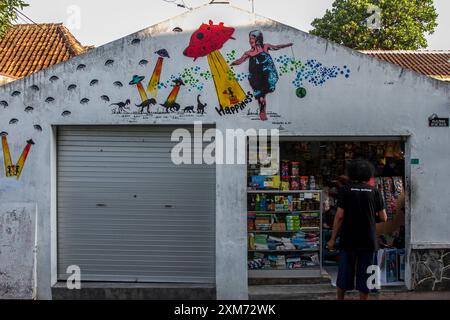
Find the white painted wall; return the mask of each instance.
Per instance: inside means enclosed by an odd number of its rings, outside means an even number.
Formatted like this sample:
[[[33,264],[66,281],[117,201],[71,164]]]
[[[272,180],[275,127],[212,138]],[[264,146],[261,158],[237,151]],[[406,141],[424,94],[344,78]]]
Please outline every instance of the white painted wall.
[[[32,148],[20,180],[13,186],[0,186],[0,199],[1,203],[36,202],[40,213],[37,221],[39,250],[37,279],[39,298],[50,298],[51,268],[51,234],[55,234],[51,227],[51,175],[52,125],[147,124],[191,123],[195,120],[216,123],[218,128],[277,128],[282,123],[284,135],[332,136],[364,135],[389,136],[409,136],[411,158],[420,158],[420,165],[411,167],[411,243],[438,242],[450,246],[450,234],[447,229],[450,222],[450,200],[447,189],[450,173],[448,166],[450,155],[450,128],[429,128],[427,118],[434,113],[446,118],[450,115],[449,85],[364,55],[286,26],[226,5],[216,5],[203,7],[99,48],[66,62],[0,88],[0,101],[7,101],[8,107],[0,106],[0,131],[7,131],[13,160],[18,158],[28,139],[32,138],[36,144]],[[257,111],[257,102],[252,102],[242,113],[220,117],[214,109],[218,106],[213,80],[203,80],[202,101],[208,103],[206,115],[178,113],[124,116],[111,113],[110,103],[131,99],[131,110],[138,110],[134,106],[140,99],[136,88],[127,85],[133,75],[144,75],[148,81],[156,60],[155,51],[164,48],[169,52],[171,58],[165,60],[161,81],[165,81],[185,68],[198,67],[205,71],[209,69],[206,57],[193,60],[182,55],[194,30],[211,19],[215,23],[224,22],[226,26],[235,27],[234,40],[229,40],[220,51],[225,55],[235,49],[239,55],[249,49],[248,32],[255,29],[263,31],[265,41],[274,44],[294,42],[293,51],[289,48],[271,52],[273,59],[285,55],[305,62],[314,58],[325,66],[350,67],[350,78],[340,76],[316,87],[306,81],[307,96],[301,100],[295,95],[294,72],[281,77],[275,92],[267,96],[268,110],[278,113],[279,117],[263,122],[246,115],[248,110]],[[247,295],[245,167],[220,165],[217,168],[217,287],[219,298],[246,299]],[[181,91],[177,101],[183,107],[196,104],[197,89],[185,85]],[[157,99],[162,104],[171,89],[161,89]],[[247,62],[234,69],[238,73],[246,73],[249,67]],[[245,91],[252,91],[246,79],[240,83]],[[79,86],[73,92],[66,89],[71,83]],[[183,33],[172,32],[173,27],[182,27]],[[35,109],[30,114],[23,111],[29,105]],[[89,86],[92,79],[99,79],[99,85]],[[79,104],[82,98],[90,98],[89,104]],[[29,88],[33,85],[38,85],[41,91],[36,92]],[[143,58],[149,61],[147,66],[138,65]],[[120,80],[124,87],[118,88],[112,84]],[[104,66],[108,59],[114,60],[113,66]],[[101,99],[102,94],[110,98],[109,104]],[[32,127],[37,124],[43,128],[42,133]],[[132,39],[141,39],[140,44],[132,45]],[[20,91],[22,95],[11,97],[13,91]],[[84,70],[76,70],[81,63],[87,66]],[[49,97],[56,99],[51,104],[44,101]],[[60,115],[66,110],[72,114],[66,117]],[[12,118],[20,120],[15,124],[8,124]],[[58,76],[60,80],[50,81],[51,76]]]
[[[35,251],[36,240],[35,236],[36,224],[36,203],[2,203],[0,206],[0,299],[33,299],[36,293],[35,276],[36,265],[35,260],[36,256]],[[12,186],[7,182],[1,181],[6,185]]]

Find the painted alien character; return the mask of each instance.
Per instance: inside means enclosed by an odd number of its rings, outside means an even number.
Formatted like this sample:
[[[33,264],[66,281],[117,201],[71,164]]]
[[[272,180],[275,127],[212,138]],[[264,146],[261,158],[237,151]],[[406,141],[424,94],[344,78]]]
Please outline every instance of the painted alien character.
[[[254,91],[254,96],[258,101],[260,109],[259,115],[261,120],[267,120],[266,111],[266,95],[275,91],[279,77],[274,63],[269,51],[272,50],[278,50],[284,48],[290,47],[294,44],[291,43],[279,45],[275,45],[264,43],[262,31],[256,30],[250,32],[249,36],[250,50],[244,53],[242,57],[231,63],[231,65],[239,65],[249,59],[249,81],[251,86]]]

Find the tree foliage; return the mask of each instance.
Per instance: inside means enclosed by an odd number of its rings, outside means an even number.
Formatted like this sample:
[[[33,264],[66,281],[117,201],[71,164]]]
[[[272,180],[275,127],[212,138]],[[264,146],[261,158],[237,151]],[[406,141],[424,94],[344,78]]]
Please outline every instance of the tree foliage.
[[[432,34],[437,26],[437,13],[432,0],[335,0],[331,10],[327,10],[323,18],[316,18],[312,23],[313,29],[311,33],[354,49],[363,50],[379,49],[390,50],[415,50],[427,47],[426,34]],[[376,5],[380,10],[380,28],[375,29],[368,26],[368,20],[371,24],[375,18],[374,11],[368,12],[369,7]]]
[[[17,19],[17,10],[21,10],[28,5],[22,0],[0,0],[0,37],[3,37],[8,30],[11,26]]]

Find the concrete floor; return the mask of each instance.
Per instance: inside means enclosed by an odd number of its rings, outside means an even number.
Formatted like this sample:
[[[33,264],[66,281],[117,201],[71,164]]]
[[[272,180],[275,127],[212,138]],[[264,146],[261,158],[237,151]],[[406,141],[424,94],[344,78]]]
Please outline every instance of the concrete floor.
[[[269,285],[249,286],[249,299],[252,300],[336,300],[336,289],[329,284],[313,284],[309,285]],[[435,292],[420,292],[408,291],[403,287],[392,287],[387,289],[383,289],[378,293],[369,295],[371,300],[450,300],[450,292],[443,291]],[[357,291],[352,291],[347,294],[348,300],[355,300],[359,298],[359,295]]]
[[[249,300],[336,300],[336,288],[337,266],[326,266],[325,269],[327,275],[328,281],[320,283],[286,284],[282,285],[278,284],[266,285],[249,285]],[[422,292],[408,291],[402,282],[395,285],[382,286],[380,292],[369,295],[371,300],[450,300],[450,291]],[[359,293],[356,291],[347,292],[347,300],[355,300],[359,299]]]

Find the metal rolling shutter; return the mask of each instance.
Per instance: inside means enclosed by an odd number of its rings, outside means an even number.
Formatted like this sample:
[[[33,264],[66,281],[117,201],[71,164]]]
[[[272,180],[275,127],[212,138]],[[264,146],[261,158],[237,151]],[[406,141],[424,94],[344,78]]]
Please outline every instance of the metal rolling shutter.
[[[175,126],[106,126],[80,127],[72,126],[58,128],[57,192],[58,275],[59,280],[67,279],[67,266],[74,265],[81,267],[81,281],[166,282],[215,283],[215,166],[201,165],[174,165],[171,160],[171,149],[177,143],[169,141]]]

